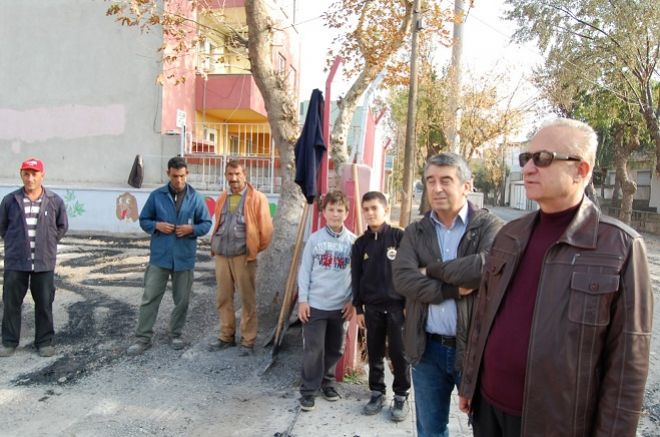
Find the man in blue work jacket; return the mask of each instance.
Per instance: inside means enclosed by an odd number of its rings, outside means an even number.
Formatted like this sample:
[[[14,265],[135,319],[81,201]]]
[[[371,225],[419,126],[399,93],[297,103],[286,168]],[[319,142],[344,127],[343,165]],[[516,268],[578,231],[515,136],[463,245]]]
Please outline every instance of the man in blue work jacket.
[[[139,219],[141,228],[151,236],[150,259],[145,274],[145,286],[139,313],[138,325],[136,331],[137,340],[127,351],[129,355],[139,355],[150,347],[159,306],[165,291],[168,279],[171,275],[174,306],[171,316],[169,331],[171,348],[178,350],[185,346],[181,333],[185,322],[193,280],[195,259],[197,244],[197,237],[205,235],[211,227],[211,219],[203,199],[186,181],[188,173],[187,164],[184,158],[177,156],[169,160],[167,172],[170,182],[166,185],[152,192],[142,210]]]

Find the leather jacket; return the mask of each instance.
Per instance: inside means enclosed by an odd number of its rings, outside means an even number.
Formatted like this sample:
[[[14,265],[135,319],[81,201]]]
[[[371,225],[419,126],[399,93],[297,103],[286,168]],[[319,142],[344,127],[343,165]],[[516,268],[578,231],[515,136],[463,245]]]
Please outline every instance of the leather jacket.
[[[653,311],[652,293],[644,242],[637,232],[615,219],[602,215],[600,211],[586,196],[562,237],[548,249],[543,260],[532,321],[524,386],[521,436],[634,436],[641,410],[648,367]],[[479,392],[478,380],[484,351],[490,330],[525,249],[538,216],[537,211],[509,223],[499,232],[488,256],[478,297],[463,372],[459,395],[469,399]]]
[[[455,365],[459,371],[466,346],[476,291],[466,296],[460,297],[458,287],[478,288],[481,279],[483,262],[497,232],[501,228],[503,221],[485,209],[476,209],[474,205],[468,201],[468,222],[466,230],[459,244],[456,259],[443,263],[438,245],[436,231],[429,212],[420,220],[409,225],[406,229],[393,264],[393,280],[396,291],[406,298],[406,313],[404,329],[404,348],[406,357],[411,365],[418,364],[426,348],[426,324],[429,304],[438,304],[447,299],[455,299],[457,305],[456,344],[457,351]],[[422,267],[426,268],[426,275],[419,272]]]

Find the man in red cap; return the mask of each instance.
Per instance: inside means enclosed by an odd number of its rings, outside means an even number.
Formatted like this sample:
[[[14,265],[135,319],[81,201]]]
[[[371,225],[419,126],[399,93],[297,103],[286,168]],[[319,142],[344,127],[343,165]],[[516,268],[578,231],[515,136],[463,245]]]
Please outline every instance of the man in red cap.
[[[29,158],[20,166],[20,175],[23,182],[23,187],[5,196],[0,204],[0,235],[4,241],[4,272],[3,295],[2,344],[0,348],[0,357],[7,357],[13,354],[20,340],[21,310],[23,300],[29,286],[35,305],[35,346],[40,356],[47,357],[54,355],[53,341],[54,333],[52,310],[55,290],[54,281],[54,270],[56,261],[57,245],[68,229],[68,221],[64,201],[57,195],[43,186],[44,170],[43,162],[35,158]]]

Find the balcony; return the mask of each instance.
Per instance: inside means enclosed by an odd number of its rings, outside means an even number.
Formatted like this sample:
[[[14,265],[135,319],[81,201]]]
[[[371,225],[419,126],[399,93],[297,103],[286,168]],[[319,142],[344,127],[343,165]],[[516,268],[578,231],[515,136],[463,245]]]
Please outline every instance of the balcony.
[[[267,116],[264,101],[251,75],[247,74],[210,74],[205,78],[199,74],[196,78],[195,88],[195,100],[196,110],[210,117],[229,121],[252,122],[266,122]]]
[[[226,190],[226,182],[224,176],[224,170],[227,160],[237,160],[243,164],[247,176],[247,180],[259,190],[266,193],[275,193],[279,192],[281,181],[279,174],[279,152],[272,142],[269,125],[265,123],[196,123],[193,131],[186,144],[186,159],[190,170],[189,181],[197,188],[205,190]]]

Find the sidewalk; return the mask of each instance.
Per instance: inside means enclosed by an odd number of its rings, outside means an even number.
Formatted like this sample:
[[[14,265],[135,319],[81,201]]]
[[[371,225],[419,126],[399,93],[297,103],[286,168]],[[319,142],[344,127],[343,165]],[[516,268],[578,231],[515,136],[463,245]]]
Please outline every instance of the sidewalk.
[[[412,390],[409,398],[411,410],[405,421],[397,423],[390,421],[389,410],[392,403],[392,391],[388,390],[386,404],[380,414],[372,416],[361,415],[362,407],[368,402],[370,394],[368,383],[358,384],[344,383],[338,384],[338,391],[342,397],[339,401],[329,402],[321,397],[317,397],[315,410],[308,412],[302,412],[298,409],[291,425],[287,432],[290,437],[322,436],[381,437],[416,436],[414,405],[414,397]],[[450,410],[449,427],[449,434],[453,437],[463,437],[472,436],[472,432],[467,423],[467,416],[458,410],[456,390],[454,391]],[[389,390],[392,382],[392,374],[386,365],[386,384]],[[369,371],[365,365],[365,372]],[[282,433],[281,437],[288,435]]]

